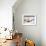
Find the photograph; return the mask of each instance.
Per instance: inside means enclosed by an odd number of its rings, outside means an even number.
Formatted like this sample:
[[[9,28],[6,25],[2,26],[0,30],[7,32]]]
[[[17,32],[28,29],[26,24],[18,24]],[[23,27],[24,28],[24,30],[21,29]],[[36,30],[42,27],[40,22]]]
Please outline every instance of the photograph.
[[[36,16],[32,15],[24,15],[22,19],[23,23],[23,25],[36,25]]]

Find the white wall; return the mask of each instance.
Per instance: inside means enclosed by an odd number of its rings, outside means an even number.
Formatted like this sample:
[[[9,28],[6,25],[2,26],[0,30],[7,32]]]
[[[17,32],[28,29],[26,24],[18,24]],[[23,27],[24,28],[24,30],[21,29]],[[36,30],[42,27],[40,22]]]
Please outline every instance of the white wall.
[[[41,34],[42,46],[46,46],[46,0],[42,0],[41,3]]]
[[[19,31],[17,32],[22,32],[23,34],[24,39],[25,38],[28,37],[26,38],[31,39],[35,41],[36,45],[37,46],[41,46],[41,24],[40,26],[41,22],[40,24],[41,12],[41,1],[39,0],[23,0],[23,1],[17,8],[16,10],[15,8],[17,7],[14,7],[13,11],[14,10],[14,14],[15,24],[15,28]],[[22,25],[22,15],[25,14],[34,14],[32,15],[37,16],[37,24],[34,26],[26,26]],[[13,5],[15,6],[17,5]]]
[[[16,11],[14,12],[15,18],[15,27],[18,31],[23,32],[25,38],[26,36],[27,38],[27,34],[28,34],[28,38],[32,39],[36,41],[37,46],[46,46],[46,0],[26,0],[22,2],[21,5],[18,6],[16,10],[16,5],[14,5],[14,9],[12,9]],[[37,18],[37,25],[35,26],[23,26],[22,23],[22,15],[25,13],[31,14],[29,13],[34,14],[36,14]],[[25,33],[26,33],[26,34],[25,35]],[[30,36],[29,37],[29,35],[30,35]],[[39,45],[40,44],[42,45]]]
[[[9,28],[10,30],[12,27],[12,7],[16,1],[17,0],[0,0],[0,27],[3,27],[1,26]]]

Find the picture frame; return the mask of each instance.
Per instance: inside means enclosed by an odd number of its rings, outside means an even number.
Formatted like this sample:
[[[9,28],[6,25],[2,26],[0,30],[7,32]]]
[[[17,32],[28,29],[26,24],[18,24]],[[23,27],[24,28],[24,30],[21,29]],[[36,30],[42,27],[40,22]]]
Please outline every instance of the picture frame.
[[[34,15],[30,15],[26,14],[28,15],[23,15],[22,18],[22,25],[36,25],[36,16]]]

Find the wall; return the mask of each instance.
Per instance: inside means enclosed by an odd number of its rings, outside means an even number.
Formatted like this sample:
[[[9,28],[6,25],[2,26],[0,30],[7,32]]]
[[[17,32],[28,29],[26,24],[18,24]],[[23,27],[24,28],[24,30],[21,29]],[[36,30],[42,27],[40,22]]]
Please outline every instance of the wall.
[[[21,2],[21,3],[17,8],[15,7],[13,8],[14,14],[15,23],[14,21],[15,25],[15,29],[19,31],[17,32],[22,32],[23,34],[24,39],[27,39],[25,38],[30,39],[31,39],[35,41],[36,45],[37,46],[41,46],[41,25],[40,21],[41,17],[41,1],[39,0],[23,0],[23,2]],[[37,16],[37,24],[33,26],[26,26],[22,25],[22,15],[25,14],[34,14],[32,15]],[[14,6],[16,6],[15,4]]]
[[[41,3],[41,23],[40,21],[41,25],[41,38],[42,46],[46,46],[46,0],[42,0]]]
[[[0,0],[0,27],[6,27],[10,29],[12,29],[12,8],[13,4],[17,1],[15,0]]]

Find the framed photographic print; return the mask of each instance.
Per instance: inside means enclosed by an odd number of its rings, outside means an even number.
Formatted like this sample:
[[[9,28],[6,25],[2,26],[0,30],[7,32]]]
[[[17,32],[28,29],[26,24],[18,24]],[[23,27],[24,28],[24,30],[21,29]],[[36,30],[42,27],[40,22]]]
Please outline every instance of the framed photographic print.
[[[32,15],[23,15],[22,18],[22,24],[25,25],[36,25],[36,16]]]

